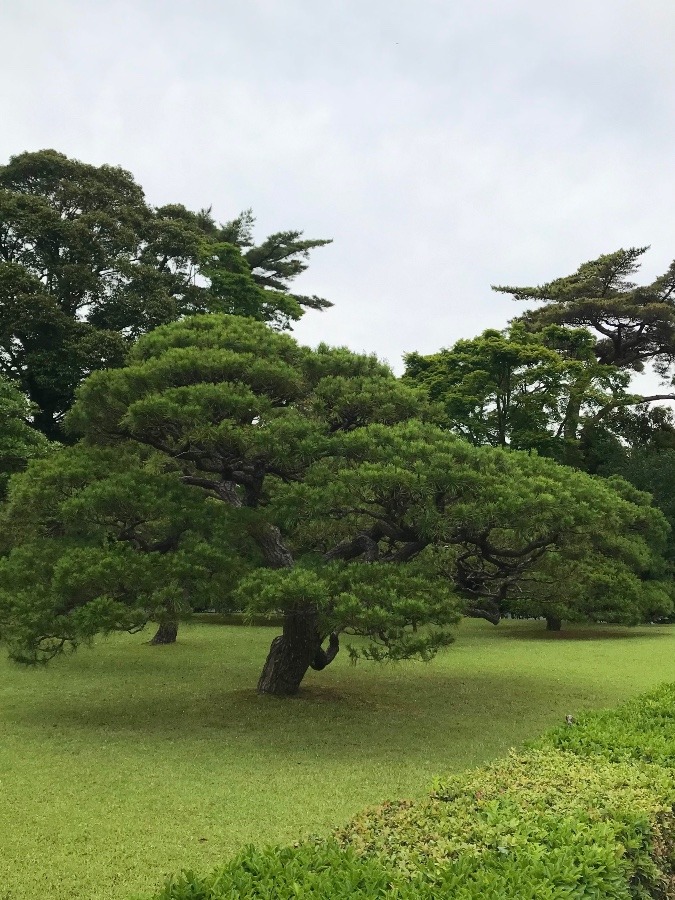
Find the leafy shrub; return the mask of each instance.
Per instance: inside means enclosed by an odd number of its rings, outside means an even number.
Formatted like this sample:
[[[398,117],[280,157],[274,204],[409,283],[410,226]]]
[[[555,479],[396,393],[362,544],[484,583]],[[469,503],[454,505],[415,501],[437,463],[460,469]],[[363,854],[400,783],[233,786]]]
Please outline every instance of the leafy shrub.
[[[254,898],[262,900],[289,900],[301,897],[311,897],[317,900],[347,900],[351,898],[390,898],[400,900],[416,897],[405,884],[401,889],[393,886],[391,870],[380,859],[359,857],[353,851],[340,848],[336,843],[327,841],[320,844],[307,843],[295,848],[270,848],[260,851],[252,847],[246,849],[227,865],[202,878],[188,871],[169,882],[155,900],[223,900],[233,898]]]
[[[422,876],[437,885],[436,896],[452,887],[452,897],[606,897],[621,898],[658,896],[668,877],[668,859],[655,859],[654,846],[674,843],[675,827],[669,819],[675,799],[675,778],[662,767],[639,764],[617,764],[560,751],[535,749],[512,754],[492,765],[438,782],[430,797],[419,803],[394,802],[359,815],[338,836],[342,844],[362,855],[387,858],[394,867],[411,878]]]
[[[611,761],[640,760],[675,769],[675,683],[663,685],[648,694],[633,699],[616,709],[581,715],[574,727],[562,727],[551,730],[533,745],[542,748],[548,747],[567,750],[582,756],[598,756]]]
[[[420,802],[396,801],[363,812],[327,840],[311,840],[291,848],[247,849],[232,861],[205,878],[187,872],[167,885],[155,900],[208,900],[314,898],[359,898],[497,900],[508,898],[600,900],[666,900],[675,896],[675,685],[666,685],[615,710],[586,714],[575,724],[552,730],[535,744],[483,768],[437,781],[430,795]]]

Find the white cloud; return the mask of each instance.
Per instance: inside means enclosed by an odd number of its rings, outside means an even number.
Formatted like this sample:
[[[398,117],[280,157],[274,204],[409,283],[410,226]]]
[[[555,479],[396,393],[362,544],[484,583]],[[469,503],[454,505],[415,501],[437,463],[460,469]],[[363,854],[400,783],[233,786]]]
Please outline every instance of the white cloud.
[[[645,278],[666,268],[673,254],[670,206],[675,184],[672,162],[675,71],[670,44],[675,22],[675,7],[667,0],[568,0],[564,5],[527,0],[422,0],[393,4],[384,0],[248,0],[197,0],[189,5],[176,0],[92,3],[81,0],[25,0],[0,11],[3,52],[0,62],[0,160],[24,150],[50,146],[86,161],[120,163],[133,172],[153,202],[180,201],[193,208],[210,205],[222,220],[252,205],[262,234],[284,227],[304,227],[308,236],[333,236],[336,243],[318,252],[300,287],[336,301],[333,311],[308,315],[296,331],[303,341],[327,340],[377,352],[396,364],[407,349],[429,351],[508,320],[519,308],[489,290],[490,283],[534,283],[573,271],[581,261],[622,246],[652,243]]]

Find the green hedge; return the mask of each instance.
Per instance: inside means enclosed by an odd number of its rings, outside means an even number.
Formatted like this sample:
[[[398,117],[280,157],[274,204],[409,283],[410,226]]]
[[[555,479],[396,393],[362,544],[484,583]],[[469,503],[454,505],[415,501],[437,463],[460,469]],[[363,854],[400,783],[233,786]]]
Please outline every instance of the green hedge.
[[[431,796],[420,804],[394,803],[360,815],[340,835],[341,843],[360,854],[388,859],[401,874],[435,885],[432,895],[462,898],[661,897],[671,866],[663,848],[672,846],[675,835],[672,808],[675,801],[674,774],[658,766],[632,763],[615,763],[553,749],[533,750],[512,754],[490,766],[439,782]]]
[[[246,849],[230,863],[205,878],[187,872],[168,883],[155,900],[233,900],[237,898],[332,898],[452,898],[458,900],[609,898],[620,900],[675,897],[675,685],[668,685],[612,711],[586,714],[577,723],[552,730],[538,742],[491,765],[439,781],[427,798],[419,802],[398,801],[365,811],[327,840],[308,841],[293,848]]]
[[[675,683],[663,685],[648,694],[629,701],[617,709],[582,715],[574,726],[553,729],[533,746],[566,750],[582,756],[600,757],[615,762],[638,760],[663,766],[669,769],[675,769]]]

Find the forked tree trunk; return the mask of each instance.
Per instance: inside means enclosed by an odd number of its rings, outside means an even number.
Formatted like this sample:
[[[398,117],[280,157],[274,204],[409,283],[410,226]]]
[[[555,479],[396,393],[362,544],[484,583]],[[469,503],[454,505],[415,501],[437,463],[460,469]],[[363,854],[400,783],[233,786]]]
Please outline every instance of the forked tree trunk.
[[[178,630],[178,621],[170,621],[166,622],[160,623],[157,631],[153,638],[148,643],[152,645],[164,645],[177,642],[176,641]]]
[[[296,693],[320,646],[320,640],[317,629],[317,618],[315,613],[309,610],[292,610],[285,614],[282,634],[274,639],[257,685],[258,693],[282,696],[290,696]]]
[[[558,617],[554,615],[546,615],[546,627],[548,631],[560,631],[562,626],[562,620]]]
[[[296,694],[309,667],[322,669],[332,661],[339,649],[338,635],[331,635],[331,643],[326,653],[321,648],[322,637],[319,631],[319,622],[316,610],[310,606],[285,611],[282,634],[273,640],[257,685],[257,693],[281,696],[291,696]],[[250,533],[261,550],[266,563],[271,569],[291,569],[295,563],[292,554],[285,545],[278,527],[268,524],[261,527],[252,527]],[[234,506],[242,505],[235,492],[221,494],[224,500]]]

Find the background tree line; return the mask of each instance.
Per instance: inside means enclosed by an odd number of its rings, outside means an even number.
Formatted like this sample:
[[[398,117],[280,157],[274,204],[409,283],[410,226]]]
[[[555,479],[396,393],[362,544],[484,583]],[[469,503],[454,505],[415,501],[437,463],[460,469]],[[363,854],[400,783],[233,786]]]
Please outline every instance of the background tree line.
[[[554,629],[565,619],[634,623],[673,615],[671,536],[675,429],[669,408],[651,404],[675,395],[638,396],[630,390],[631,374],[649,363],[667,378],[675,350],[672,298],[675,268],[647,287],[631,282],[645,248],[618,252],[585,264],[573,275],[536,288],[496,288],[540,305],[515,319],[507,330],[492,330],[433,355],[408,354],[402,379],[374,357],[322,345],[311,351],[284,333],[307,309],[326,309],[328,301],[291,292],[292,280],[307,267],[308,253],[327,240],[305,240],[300,231],[279,232],[256,245],[251,212],[219,226],[208,209],[194,213],[179,205],[151,208],[129,172],[85,165],[50,150],[16,157],[0,170],[0,404],[4,410],[0,452],[5,500],[0,531],[0,633],[14,659],[41,662],[104,631],[141,629],[150,619],[160,625],[155,642],[175,641],[180,618],[194,608],[234,607],[283,617],[283,632],[272,644],[257,687],[262,693],[293,694],[309,668],[324,669],[338,653],[341,635],[361,636],[348,650],[356,658],[427,658],[453,640],[453,627],[462,613],[498,622],[504,614],[543,616]]]

